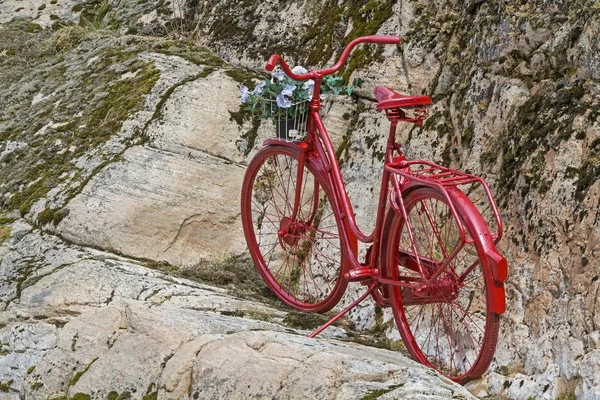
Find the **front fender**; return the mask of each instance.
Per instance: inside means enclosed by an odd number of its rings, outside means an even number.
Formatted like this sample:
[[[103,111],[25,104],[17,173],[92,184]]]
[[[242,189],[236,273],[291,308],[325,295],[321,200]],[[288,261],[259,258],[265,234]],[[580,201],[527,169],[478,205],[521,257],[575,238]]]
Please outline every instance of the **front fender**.
[[[321,158],[316,151],[308,149],[308,145],[304,142],[289,142],[281,140],[275,139],[268,139],[263,142],[264,148],[269,147],[284,147],[289,148],[295,151],[298,155],[302,152],[307,152],[307,157],[312,166],[316,169],[324,180],[328,181],[326,173],[326,169],[323,164]]]

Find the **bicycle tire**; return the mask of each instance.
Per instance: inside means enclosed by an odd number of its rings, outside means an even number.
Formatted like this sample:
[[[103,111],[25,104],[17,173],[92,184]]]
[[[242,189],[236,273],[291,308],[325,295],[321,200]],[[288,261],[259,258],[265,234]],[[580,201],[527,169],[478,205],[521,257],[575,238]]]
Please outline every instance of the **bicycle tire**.
[[[456,188],[448,188],[449,196],[464,227],[467,242],[443,273],[437,278],[428,293],[418,292],[412,289],[388,286],[387,291],[397,326],[408,351],[415,360],[440,372],[454,381],[461,383],[480,376],[486,371],[493,358],[498,338],[499,324],[499,315],[490,309],[492,280],[482,263],[487,262],[479,234],[489,234],[478,211],[465,194]],[[420,260],[432,260],[422,269],[433,271],[456,247],[448,247],[461,240],[458,225],[452,214],[445,196],[434,188],[422,186],[408,189],[403,197]],[[407,282],[420,275],[414,264],[410,264],[409,252],[413,254],[403,216],[396,212],[390,212],[387,217],[382,258],[382,273],[385,278]],[[434,234],[434,224],[439,234]]]
[[[249,250],[259,273],[269,288],[281,301],[298,310],[306,312],[327,312],[336,305],[346,289],[347,282],[343,277],[344,254],[339,230],[341,225],[338,217],[331,206],[331,195],[324,179],[308,157],[306,157],[299,210],[295,221],[291,221],[296,183],[299,154],[295,149],[285,146],[268,146],[259,151],[249,164],[243,182],[241,208],[242,223]]]

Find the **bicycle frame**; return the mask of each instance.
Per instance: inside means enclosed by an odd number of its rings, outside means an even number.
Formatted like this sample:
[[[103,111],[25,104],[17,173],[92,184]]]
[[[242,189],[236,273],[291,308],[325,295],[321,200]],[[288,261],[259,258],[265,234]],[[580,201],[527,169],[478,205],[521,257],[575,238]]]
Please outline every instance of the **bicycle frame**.
[[[424,107],[431,104],[429,96],[405,96],[383,86],[376,87],[377,111],[383,110],[390,122],[373,231],[367,235],[358,226],[333,145],[320,114],[321,104],[320,91],[324,76],[338,71],[347,59],[353,47],[362,42],[397,44],[401,39],[389,36],[367,36],[349,42],[334,67],[295,75],[279,55],[272,55],[265,68],[271,72],[277,63],[289,77],[296,80],[313,80],[305,137],[293,142],[270,138],[249,165],[242,188],[242,222],[249,249],[258,271],[271,291],[285,303],[301,311],[318,312],[329,311],[338,304],[350,282],[360,282],[365,288],[364,292],[309,336],[313,338],[370,295],[380,307],[391,307],[397,327],[408,350],[414,359],[460,383],[479,376],[490,366],[498,337],[499,317],[506,309],[504,285],[507,275],[507,261],[494,247],[502,235],[502,226],[498,211],[487,184],[481,178],[423,160],[408,161],[395,137],[399,121],[422,125],[428,111]],[[494,234],[488,230],[494,221],[483,218],[482,205],[491,208],[497,229]],[[368,245],[365,260],[359,260],[358,242]],[[406,108],[417,108],[411,117],[404,112]],[[268,227],[263,230],[263,218],[267,219]]]

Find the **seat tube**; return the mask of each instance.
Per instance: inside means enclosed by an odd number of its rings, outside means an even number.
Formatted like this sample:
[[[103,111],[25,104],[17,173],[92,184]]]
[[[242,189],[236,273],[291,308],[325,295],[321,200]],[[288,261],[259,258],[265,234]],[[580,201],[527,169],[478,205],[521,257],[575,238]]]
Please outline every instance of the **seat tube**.
[[[369,261],[370,265],[376,265],[377,260],[381,251],[381,236],[386,213],[387,199],[389,191],[390,179],[390,172],[384,168],[382,173],[382,177],[380,187],[379,201],[378,203],[375,228],[373,236],[373,247],[374,251],[371,252],[371,258]],[[393,152],[396,147],[395,138],[398,120],[391,120],[384,162],[390,164],[393,160]]]

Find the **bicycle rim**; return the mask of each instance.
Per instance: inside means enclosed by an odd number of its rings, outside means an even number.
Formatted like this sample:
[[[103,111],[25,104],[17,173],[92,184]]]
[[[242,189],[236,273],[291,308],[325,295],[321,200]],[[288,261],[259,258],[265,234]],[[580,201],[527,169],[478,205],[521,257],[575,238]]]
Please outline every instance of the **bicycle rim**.
[[[462,383],[482,375],[492,360],[497,341],[499,325],[499,315],[489,310],[490,299],[486,289],[489,280],[482,266],[485,254],[476,239],[481,232],[475,230],[481,221],[474,221],[480,214],[464,208],[474,206],[463,193],[453,189],[450,194],[460,219],[464,225],[467,242],[429,289],[419,292],[405,288],[394,287],[390,292],[392,306],[398,327],[408,350],[416,360],[439,371],[453,380]],[[452,252],[460,241],[459,227],[443,195],[433,188],[422,187],[409,191],[404,200],[419,257],[423,262],[424,273],[430,278],[436,269]],[[400,215],[394,214],[391,221],[386,253],[385,274],[392,279],[413,283],[420,275],[414,263],[410,263],[410,254],[414,255],[405,221]]]
[[[300,200],[296,219],[292,220],[298,163],[298,153],[292,149],[280,147],[270,147],[260,151],[251,162],[245,175],[242,196],[242,220],[248,247],[259,272],[272,292],[285,303],[298,310],[305,311],[325,312],[337,304],[347,285],[342,275],[343,256],[337,218],[331,206],[330,197],[323,180],[306,158]]]

